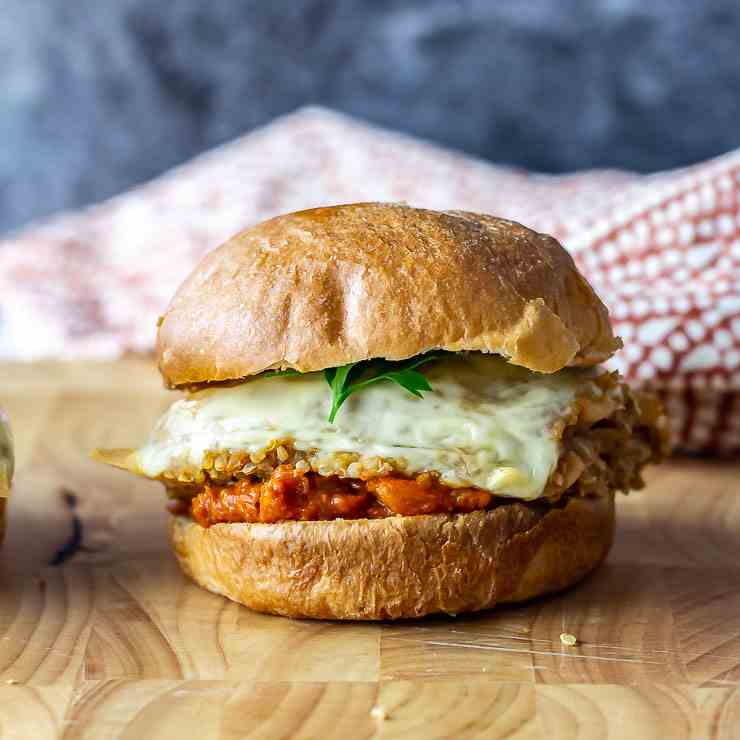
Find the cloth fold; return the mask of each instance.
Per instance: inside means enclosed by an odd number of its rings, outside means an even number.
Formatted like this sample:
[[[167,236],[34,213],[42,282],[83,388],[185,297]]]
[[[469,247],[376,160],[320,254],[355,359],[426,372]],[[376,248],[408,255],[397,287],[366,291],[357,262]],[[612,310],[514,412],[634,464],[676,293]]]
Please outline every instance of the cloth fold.
[[[563,176],[546,176],[486,163],[395,132],[386,131],[324,109],[311,107],[289,114],[252,133],[198,157],[151,182],[84,211],[63,214],[0,240],[0,359],[107,357],[153,350],[156,320],[179,284],[203,254],[243,228],[277,214],[327,204],[368,200],[405,201],[414,206],[481,211],[513,219],[559,237],[610,309],[615,328],[626,347],[612,363],[632,382],[658,390],[673,416],[675,442],[686,451],[740,454],[740,150],[689,168],[646,176],[622,171],[592,171]]]

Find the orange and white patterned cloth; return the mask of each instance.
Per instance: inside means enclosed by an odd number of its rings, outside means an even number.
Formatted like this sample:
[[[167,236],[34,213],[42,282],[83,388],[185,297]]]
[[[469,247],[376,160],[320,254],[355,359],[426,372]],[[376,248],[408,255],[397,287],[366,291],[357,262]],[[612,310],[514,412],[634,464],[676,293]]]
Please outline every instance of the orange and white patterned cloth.
[[[115,356],[123,353],[152,351],[156,319],[181,281],[202,255],[238,230],[277,214],[325,204],[369,200],[401,201],[430,208],[481,211],[513,219],[559,237],[609,307],[617,332],[624,338],[625,348],[613,362],[631,381],[654,388],[664,397],[671,412],[677,444],[685,450],[729,454],[740,453],[740,150],[691,168],[648,176],[616,171],[596,171],[555,177],[498,167],[395,133],[381,130],[323,109],[306,108],[200,157],[152,182],[85,211],[61,215],[0,241],[0,357],[23,359]]]

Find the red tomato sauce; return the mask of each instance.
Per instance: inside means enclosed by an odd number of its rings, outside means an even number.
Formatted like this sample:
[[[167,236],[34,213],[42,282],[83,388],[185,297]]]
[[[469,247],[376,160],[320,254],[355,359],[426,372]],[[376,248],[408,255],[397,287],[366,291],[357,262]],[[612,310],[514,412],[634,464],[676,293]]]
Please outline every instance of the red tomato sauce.
[[[488,508],[492,500],[492,494],[481,490],[469,488],[457,489],[440,484],[435,477],[427,473],[411,478],[387,476],[367,480],[322,477],[312,472],[296,471],[292,465],[281,465],[275,469],[270,479],[262,481],[245,479],[226,486],[206,485],[204,491],[192,499],[190,509],[193,519],[202,526],[207,527],[218,523],[239,522],[262,522],[269,523],[287,520],[316,520],[380,518],[389,516],[465,512]]]

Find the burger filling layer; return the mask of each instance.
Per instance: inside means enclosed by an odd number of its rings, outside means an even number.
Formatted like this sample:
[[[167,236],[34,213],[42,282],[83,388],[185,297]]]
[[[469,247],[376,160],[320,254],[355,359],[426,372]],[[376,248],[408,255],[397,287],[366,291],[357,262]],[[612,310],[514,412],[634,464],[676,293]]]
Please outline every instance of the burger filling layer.
[[[331,424],[328,419],[331,403],[323,373],[278,377],[258,377],[234,386],[203,389],[174,404],[159,421],[147,445],[136,453],[137,466],[145,475],[165,481],[177,512],[189,511],[204,527],[219,522],[271,522],[290,519],[366,518],[486,509],[508,500],[556,499],[564,494],[599,495],[640,486],[640,468],[660,456],[667,442],[660,406],[649,396],[633,394],[613,373],[572,368],[547,376],[512,366],[498,357],[473,354],[448,357],[429,366],[425,373],[433,390],[418,399],[391,382],[378,383],[348,398]]]
[[[379,383],[351,396],[340,409],[333,424],[328,419],[332,399],[322,372],[282,377],[257,377],[235,386],[206,389],[175,403],[158,423],[148,444],[137,455],[143,473],[154,478],[168,473],[179,479],[221,466],[235,467],[231,455],[259,462],[268,452],[281,446],[297,451],[316,472],[356,478],[397,472],[409,476],[436,470],[442,483],[454,487],[475,487],[526,500],[540,497],[559,456],[558,437],[563,420],[574,413],[579,392],[599,396],[591,371],[571,370],[544,376],[510,365],[496,356],[462,355],[438,361],[424,370],[433,390],[418,399],[392,382]]]

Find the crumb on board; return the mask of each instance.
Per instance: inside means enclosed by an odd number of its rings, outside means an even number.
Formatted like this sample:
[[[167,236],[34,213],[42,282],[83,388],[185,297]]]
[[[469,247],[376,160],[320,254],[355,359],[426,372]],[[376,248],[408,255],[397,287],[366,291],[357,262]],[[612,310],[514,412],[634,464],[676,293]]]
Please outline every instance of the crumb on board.
[[[387,719],[386,711],[382,706],[376,705],[371,709],[370,714],[371,717],[381,722]]]
[[[7,679],[5,683],[9,685],[14,685],[19,683],[19,681],[15,679]]]
[[[578,641],[576,636],[572,634],[564,632],[560,634],[560,640],[562,644],[571,647],[576,645]]]

